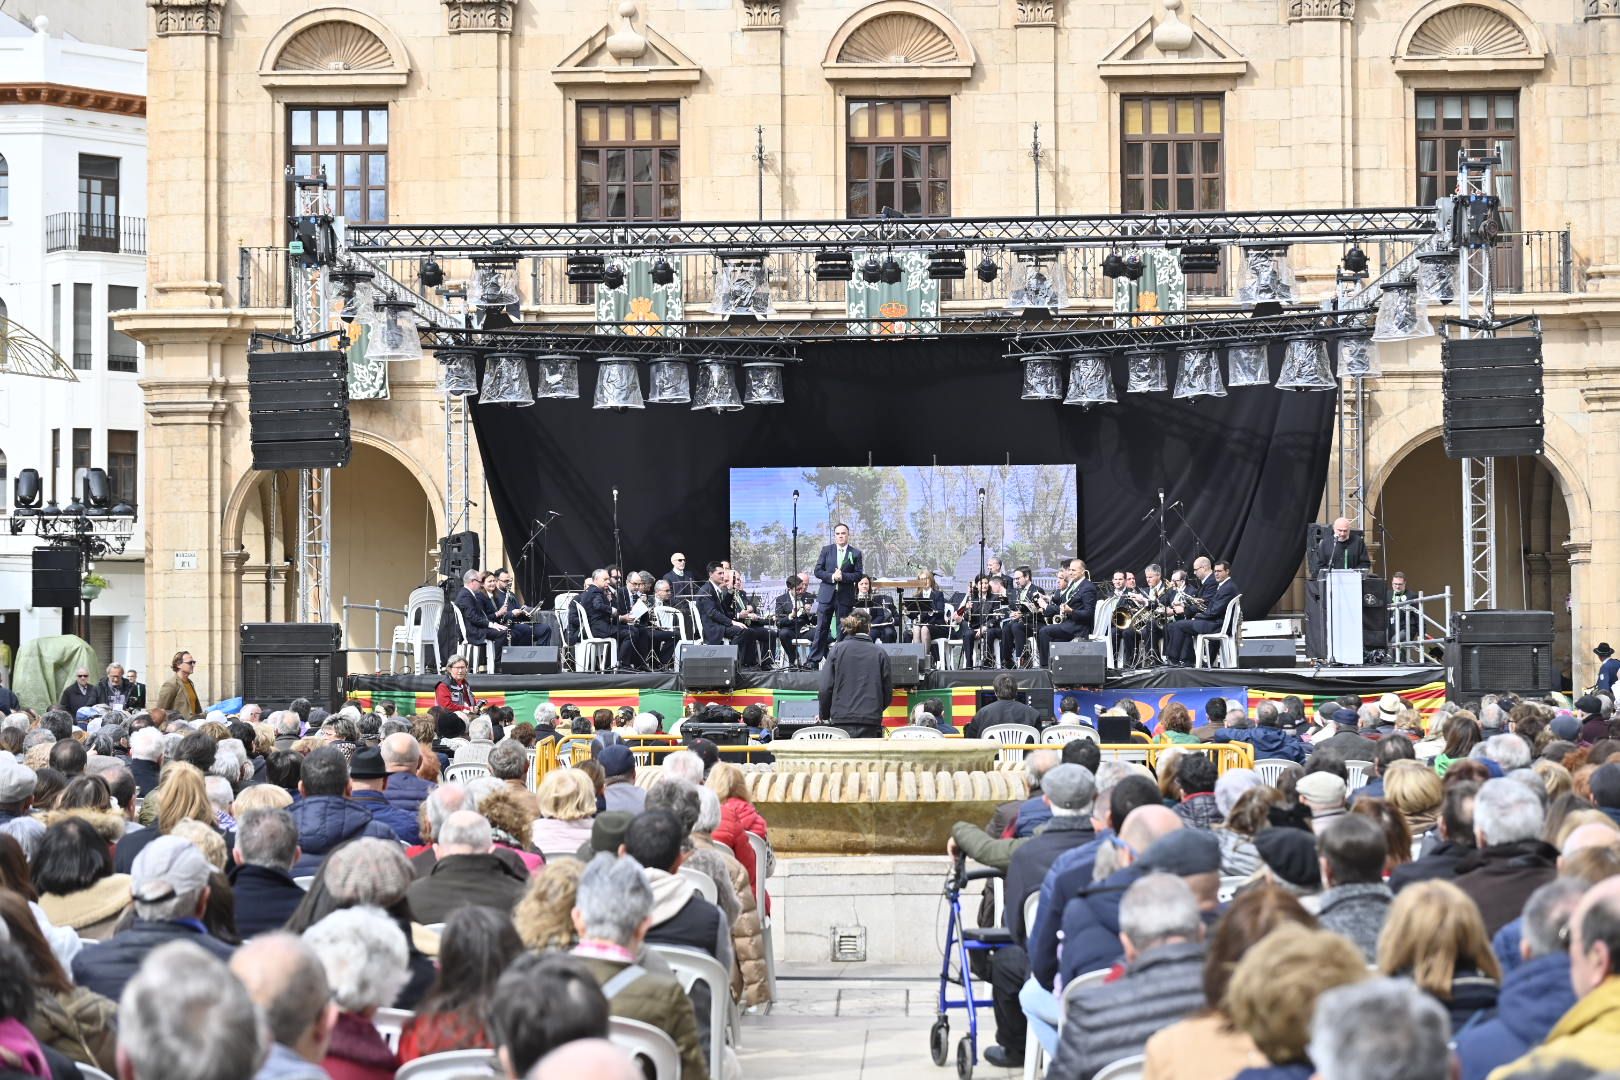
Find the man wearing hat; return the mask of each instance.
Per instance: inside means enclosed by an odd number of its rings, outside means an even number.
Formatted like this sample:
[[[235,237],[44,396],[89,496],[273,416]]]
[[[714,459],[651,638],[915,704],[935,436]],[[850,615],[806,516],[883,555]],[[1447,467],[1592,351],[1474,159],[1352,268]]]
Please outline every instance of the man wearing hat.
[[[1313,752],[1325,749],[1333,751],[1346,760],[1372,762],[1377,743],[1358,734],[1358,713],[1353,709],[1341,706],[1330,714],[1331,721],[1337,731],[1324,739],[1326,729],[1313,740],[1312,746]]]
[[[1343,816],[1347,813],[1346,806],[1347,785],[1345,780],[1331,772],[1319,771],[1303,776],[1295,786],[1301,803],[1311,810],[1313,828],[1319,835],[1332,820]]]
[[[1377,706],[1377,731],[1382,735],[1388,735],[1393,733],[1403,711],[1404,705],[1398,694],[1391,692],[1387,692],[1379,698]]]
[[[606,777],[603,796],[608,810],[640,814],[645,808],[646,792],[635,783],[635,761],[633,752],[625,745],[616,744],[605,747],[596,758],[603,769]]]
[[[1575,710],[1580,720],[1579,742],[1583,744],[1589,745],[1610,737],[1610,723],[1602,716],[1603,702],[1597,695],[1584,695],[1575,702]]]
[[[1596,690],[1613,692],[1615,682],[1620,676],[1620,661],[1614,658],[1615,654],[1608,642],[1600,642],[1593,652],[1601,659],[1595,685]]]
[[[223,961],[228,961],[233,949],[209,934],[201,919],[209,897],[212,868],[197,846],[176,836],[163,835],[150,842],[133,861],[131,890],[136,916],[133,925],[96,945],[79,951],[72,964],[73,983],[116,1001],[150,952],[169,942],[183,939],[199,946]]]
[[[1296,896],[1311,896],[1321,890],[1320,861],[1314,835],[1301,829],[1289,827],[1274,827],[1264,829],[1253,838],[1268,878]]]
[[[0,752],[0,834],[8,835],[18,842],[24,856],[31,860],[38,844],[45,832],[45,826],[30,813],[37,782],[35,772],[9,753]]]
[[[350,800],[365,807],[375,820],[389,827],[405,844],[414,845],[421,843],[420,829],[418,815],[389,800],[386,794],[389,772],[381,747],[362,747],[356,751],[350,765],[351,794]]]

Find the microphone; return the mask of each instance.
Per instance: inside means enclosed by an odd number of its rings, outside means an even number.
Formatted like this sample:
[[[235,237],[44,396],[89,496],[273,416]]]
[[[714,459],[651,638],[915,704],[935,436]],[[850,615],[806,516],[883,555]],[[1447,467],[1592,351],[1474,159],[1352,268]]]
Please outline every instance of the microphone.
[[[794,489],[792,492],[792,497],[795,502],[799,499],[800,493],[798,489]]]
[[[549,516],[554,518],[563,516],[557,510],[552,509],[547,511]]]
[[[619,491],[617,487],[612,487],[612,496],[615,501],[617,501],[619,496]]]
[[[1149,510],[1139,521],[1147,521],[1156,515],[1160,510],[1151,507]],[[1162,492],[1161,494],[1161,501],[1162,499]]]
[[[977,493],[979,498],[981,502],[985,500],[986,494],[986,489],[983,487],[979,487]]]
[[[1179,499],[1168,507],[1167,506],[1167,510],[1174,510],[1178,508],[1184,508],[1182,503]]]
[[[1161,488],[1157,489],[1158,500],[1162,507],[1164,501],[1164,490],[1161,486]]]

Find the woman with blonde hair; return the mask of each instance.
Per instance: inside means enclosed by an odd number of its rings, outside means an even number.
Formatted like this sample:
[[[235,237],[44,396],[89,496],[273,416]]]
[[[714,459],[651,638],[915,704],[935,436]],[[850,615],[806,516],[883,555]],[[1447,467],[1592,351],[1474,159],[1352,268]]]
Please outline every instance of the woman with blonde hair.
[[[1453,1031],[1459,1031],[1481,1010],[1493,1009],[1496,1004],[1501,976],[1501,967],[1494,953],[1477,904],[1451,882],[1435,880],[1407,886],[1395,897],[1379,939],[1377,967],[1385,975],[1409,978],[1448,1009]]]
[[[197,820],[217,831],[217,819],[207,795],[205,775],[192,764],[172,760],[162,767],[159,784],[147,798],[155,807],[155,822],[153,826],[128,834],[118,842],[115,851],[115,868],[117,873],[129,873],[136,857],[156,836],[169,834],[177,823],[184,820]]]
[[[538,951],[567,951],[577,944],[578,934],[571,917],[580,879],[586,864],[575,858],[562,858],[549,863],[538,873],[531,877],[528,890],[514,909],[513,918],[520,937],[527,948]]]
[[[712,767],[705,784],[719,798],[721,805],[721,822],[711,833],[714,842],[727,846],[748,872],[750,880],[757,888],[767,871],[766,867],[757,866],[753,847],[747,836],[748,832],[767,839],[767,823],[748,798],[746,775],[740,767],[730,762],[720,761]]]
[[[589,776],[578,769],[553,769],[542,780],[536,796],[541,816],[531,825],[530,840],[535,849],[543,853],[572,854],[583,844],[589,841],[597,805],[594,785]]]
[[[239,822],[248,810],[263,809],[285,809],[294,802],[291,793],[284,788],[273,784],[266,783],[251,785],[243,789],[232,802],[231,809],[232,817]]]
[[[1437,824],[1444,796],[1444,784],[1434,771],[1415,761],[1400,760],[1389,763],[1384,772],[1384,798],[1403,818],[1411,835],[1417,838],[1432,830]]]
[[[1246,1033],[1271,1065],[1246,1068],[1236,1074],[1236,1080],[1309,1080],[1314,1071],[1307,1054],[1312,1020],[1318,998],[1329,989],[1362,981],[1370,975],[1362,951],[1341,935],[1296,924],[1279,925],[1253,945],[1236,965],[1226,989],[1226,1007],[1235,1027]]]

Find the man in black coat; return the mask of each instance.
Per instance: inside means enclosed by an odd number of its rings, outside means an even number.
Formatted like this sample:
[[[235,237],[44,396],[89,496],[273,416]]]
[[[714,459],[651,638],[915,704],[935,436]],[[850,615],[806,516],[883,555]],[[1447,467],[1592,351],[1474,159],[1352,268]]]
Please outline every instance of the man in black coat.
[[[699,587],[698,581],[687,571],[687,557],[682,552],[676,552],[671,555],[671,569],[660,578],[670,584],[672,599],[683,601],[694,597]]]
[[[464,574],[464,586],[456,594],[454,603],[461,616],[468,644],[483,645],[490,641],[492,634],[498,634],[506,629],[502,624],[492,622],[484,586],[484,572],[471,568]]]
[[[1052,641],[1069,641],[1088,638],[1092,633],[1098,591],[1095,583],[1090,580],[1083,560],[1077,558],[1070,561],[1063,579],[1065,583],[1057,597],[1050,600],[1046,611],[1056,616],[1057,621],[1039,628],[1036,635],[1039,662],[1043,667],[1048,666]]]
[[[1033,707],[1017,699],[1017,685],[1013,676],[1005,672],[996,676],[992,684],[996,699],[980,709],[964,729],[964,738],[979,738],[982,731],[991,726],[1003,724],[1020,724],[1038,730],[1038,713]]]
[[[819,699],[819,716],[822,721],[843,728],[852,738],[881,738],[884,711],[892,701],[893,689],[888,655],[869,636],[870,618],[864,609],[857,609],[842,621],[843,634],[829,653],[821,672]]]
[[[299,857],[297,826],[286,809],[250,809],[238,820],[229,876],[234,892],[237,933],[245,940],[257,934],[282,928],[305,897],[305,890],[292,878],[291,869]]]
[[[579,601],[585,613],[591,635],[617,642],[618,663],[621,668],[629,667],[646,652],[647,644],[641,632],[646,628],[631,627],[628,611],[622,611],[615,607],[613,590],[607,569],[598,569],[593,572],[589,586],[579,594]]]
[[[1349,708],[1340,708],[1331,714],[1331,719],[1337,731],[1329,737],[1317,737],[1311,745],[1312,753],[1326,751],[1336,753],[1345,761],[1374,761],[1378,743],[1358,734],[1359,713]]]
[[[785,580],[786,591],[776,598],[774,609],[777,639],[790,666],[796,666],[798,661],[793,642],[802,637],[815,621],[812,601],[804,578],[796,575]]]
[[[442,923],[457,909],[469,905],[488,907],[509,915],[528,888],[527,875],[514,871],[509,863],[494,854],[493,833],[488,820],[471,810],[460,810],[450,814],[436,834],[434,848],[437,858],[428,874],[417,879],[408,889],[407,898],[413,919],[423,924]]]
[[[708,565],[709,581],[698,591],[696,599],[701,633],[705,644],[716,645],[731,642],[739,644],[739,666],[761,666],[769,649],[771,628],[761,626],[751,627],[734,617],[735,606],[729,586],[732,571],[722,562],[712,562]]]
[[[1212,564],[1206,556],[1198,556],[1193,567],[1197,585],[1189,588],[1189,596],[1204,601],[1203,612],[1196,612],[1190,604],[1175,605],[1172,610],[1177,617],[1170,622],[1165,631],[1165,650],[1167,663],[1191,666],[1197,635],[1219,632],[1223,624],[1227,608],[1238,595],[1239,589],[1230,574],[1230,564],[1223,559]]]
[[[75,673],[75,680],[65,688],[57,706],[76,718],[79,709],[94,706],[100,703],[96,686],[91,683],[88,669],[80,666]]]
[[[129,710],[135,707],[131,700],[133,686],[125,676],[123,667],[115,663],[107,665],[105,677],[99,681],[96,687],[98,703],[116,707],[120,709]]]
[[[837,523],[833,531],[834,542],[821,548],[813,574],[819,582],[817,597],[818,613],[817,627],[809,659],[813,665],[826,656],[835,618],[841,622],[853,610],[857,583],[863,575],[863,553],[849,544],[850,530],[846,523]]]
[[[1352,535],[1352,526],[1348,518],[1341,517],[1333,521],[1331,535],[1324,536],[1312,554],[1312,576],[1325,569],[1340,569],[1371,570],[1371,560],[1363,539],[1360,535]]]
[[[1424,850],[1419,858],[1396,867],[1389,878],[1389,887],[1397,893],[1406,886],[1422,881],[1435,880],[1450,880],[1456,877],[1462,864],[1475,854],[1474,805],[1480,785],[1472,781],[1462,781],[1447,785],[1436,830],[1438,842]]]

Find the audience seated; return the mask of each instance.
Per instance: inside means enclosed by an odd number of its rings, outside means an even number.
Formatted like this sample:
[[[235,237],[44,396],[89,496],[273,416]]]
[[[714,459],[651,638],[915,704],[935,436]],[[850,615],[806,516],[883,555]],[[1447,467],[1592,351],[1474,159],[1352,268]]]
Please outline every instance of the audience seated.
[[[54,822],[44,833],[31,860],[32,883],[39,895],[39,904],[54,926],[70,928],[84,940],[101,940],[109,937],[131,907],[130,875],[114,873],[112,851],[105,836],[84,816],[68,815]]]
[[[493,853],[493,834],[488,820],[471,810],[453,812],[439,830],[435,844],[436,862],[427,876],[419,878],[408,888],[407,897],[413,920],[425,924],[447,922],[451,913],[469,904],[492,908],[508,916],[527,889],[527,871],[517,871]]]
[[[469,905],[455,910],[447,921],[439,943],[437,980],[402,1029],[397,1052],[402,1063],[424,1055],[467,1049],[495,1047],[487,1022],[498,982],[507,965],[522,951],[522,943],[509,915],[485,906]]]
[[[635,784],[635,758],[628,746],[617,744],[603,747],[596,759],[606,775],[603,796],[608,810],[638,814],[644,809],[646,792]]]
[[[1440,1009],[1406,980],[1373,979],[1329,990],[1318,999],[1308,1051],[1317,1080],[1448,1080],[1453,1075],[1447,1045],[1448,1026]]]
[[[1497,1003],[1501,970],[1489,943],[1479,910],[1452,882],[1432,881],[1408,887],[1392,903],[1378,947],[1377,967],[1383,974],[1409,978],[1448,1009],[1454,1031],[1485,1017]]]
[[[1474,805],[1479,786],[1476,782],[1459,780],[1445,785],[1438,823],[1422,854],[1416,859],[1397,868],[1391,875],[1389,885],[1398,894],[1407,884],[1427,880],[1452,880],[1463,861],[1474,854]]]
[[[299,856],[297,827],[291,814],[283,809],[257,809],[247,811],[238,822],[229,878],[234,892],[236,929],[243,939],[284,926],[307,894],[294,880],[291,871]]]
[[[1314,1071],[1308,1053],[1310,1026],[1318,998],[1331,989],[1367,979],[1367,967],[1359,949],[1345,939],[1327,930],[1315,930],[1293,923],[1283,923],[1248,950],[1234,969],[1227,989],[1228,1008],[1235,1026],[1247,1034],[1269,1065],[1246,1068],[1236,1074],[1237,1080],[1310,1080]]]
[[[297,827],[301,854],[294,868],[295,876],[312,875],[330,852],[345,842],[362,836],[398,841],[399,837],[385,824],[376,820],[368,809],[350,798],[351,787],[348,761],[337,747],[324,746],[310,752],[303,762],[298,790],[303,797],[294,803],[290,811]]]
[[[198,944],[196,940],[172,940],[154,949],[128,981],[119,1003],[118,1077],[122,1080],[238,1080],[255,1075],[265,1049],[259,1013],[240,981],[231,974],[220,955]]]
[[[1487,780],[1479,789],[1474,804],[1474,833],[1477,851],[1460,862],[1454,884],[1474,901],[1484,919],[1488,938],[1519,914],[1532,891],[1556,877],[1556,850],[1540,839],[1546,813],[1541,802],[1525,785],[1504,778]]]
[[[392,1080],[400,1062],[371,1021],[379,1008],[392,1006],[409,980],[407,938],[395,921],[379,908],[363,906],[339,910],[327,915],[304,932],[303,938],[322,964],[333,1001],[339,1009],[322,1066],[333,1080]]]
[[[1387,851],[1383,830],[1361,814],[1349,814],[1335,820],[1320,832],[1317,839],[1321,877],[1324,887],[1315,905],[1321,927],[1340,934],[1361,948],[1369,964],[1376,959],[1380,932],[1384,926],[1393,896],[1383,879]]]
[[[530,952],[517,956],[500,976],[490,1001],[488,1027],[506,1078],[513,1080],[529,1075],[536,1063],[562,1046],[581,1040],[605,1040],[609,1031],[609,1006],[595,978],[582,962],[570,956],[547,952]],[[602,1075],[594,1070],[571,1075],[598,1077]]]
[[[271,1045],[253,1080],[325,1080],[329,1074],[319,1066],[327,1055],[339,1009],[333,1002],[322,961],[308,943],[294,934],[273,932],[259,935],[242,946],[231,958],[230,968],[262,1015]]]
[[[368,810],[375,821],[387,827],[405,844],[414,844],[420,842],[418,818],[414,810],[397,805],[386,793],[388,774],[382,751],[379,747],[361,747],[354,754],[350,762],[350,801]]]
[[[592,822],[597,810],[594,786],[589,777],[578,769],[554,769],[543,778],[537,793],[541,814],[532,827],[531,841],[536,849],[547,855],[570,853],[589,841]]]
[[[114,1072],[117,1067],[116,1055],[115,1002],[83,986],[75,986],[46,937],[31,908],[20,894],[0,889],[0,940],[8,940],[19,950],[26,964],[11,975],[31,985],[34,1005],[25,1020],[29,1031],[41,1046],[75,1062]]]

